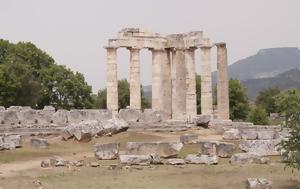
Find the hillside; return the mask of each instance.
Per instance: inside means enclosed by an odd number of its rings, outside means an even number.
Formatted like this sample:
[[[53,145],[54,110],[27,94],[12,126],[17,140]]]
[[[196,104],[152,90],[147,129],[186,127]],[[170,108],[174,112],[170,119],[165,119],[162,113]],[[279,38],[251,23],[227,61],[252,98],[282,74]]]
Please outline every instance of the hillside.
[[[247,89],[247,93],[250,99],[254,99],[262,89],[273,88],[275,87],[280,89],[281,90],[286,90],[292,88],[299,88],[300,90],[300,70],[298,69],[293,69],[277,75],[274,77],[265,78],[253,79],[245,80],[247,81],[242,81],[242,83],[246,88]]]
[[[294,68],[300,69],[300,50],[295,47],[285,47],[281,48],[275,48],[265,49],[259,50],[257,54],[248,57],[240,60],[234,63],[228,67],[228,73],[230,78],[234,78],[238,79],[242,81],[250,79],[265,78],[273,77],[279,74]],[[213,74],[213,82],[216,83],[216,71]]]

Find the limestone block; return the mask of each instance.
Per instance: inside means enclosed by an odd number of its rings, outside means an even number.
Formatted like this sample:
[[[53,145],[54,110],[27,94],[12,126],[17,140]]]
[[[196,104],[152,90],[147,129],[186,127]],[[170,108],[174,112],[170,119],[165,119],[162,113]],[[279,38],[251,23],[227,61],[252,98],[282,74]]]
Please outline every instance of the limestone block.
[[[181,135],[180,138],[180,142],[182,142],[184,144],[193,144],[198,142],[198,135],[188,134],[184,134],[186,135]]]
[[[142,112],[140,121],[146,123],[158,123],[163,121],[166,120],[164,113],[161,111],[149,109],[145,109],[143,113]]]
[[[232,143],[220,142],[218,144],[217,142],[216,148],[216,152],[218,156],[224,158],[228,158],[232,156],[236,148],[236,145]]]
[[[214,155],[202,155],[194,154],[190,154],[185,158],[185,162],[189,164],[203,164],[214,165],[218,164],[218,160],[219,160],[218,156]]]
[[[237,140],[241,138],[240,135],[240,133],[238,129],[232,129],[234,128],[230,129],[224,132],[223,137],[223,139],[228,140]]]
[[[270,140],[279,138],[279,134],[278,132],[273,130],[274,131],[270,130],[272,131],[259,131],[258,134],[258,139],[261,140]]]
[[[22,146],[21,136],[19,135],[8,135],[10,136],[6,136],[3,138],[3,142],[8,145],[10,149],[18,148]]]
[[[278,144],[282,141],[279,139],[275,139],[273,140],[245,140],[240,143],[239,148],[244,151],[246,152],[255,153],[261,155],[280,155],[280,152]]]
[[[62,158],[58,156],[54,156],[50,158],[50,166],[55,167],[66,166],[68,163],[68,161],[67,161]]]
[[[265,157],[255,153],[239,153],[235,154],[231,157],[230,162],[232,164],[268,164],[270,160],[269,158]]]
[[[210,122],[212,118],[211,115],[198,115],[193,119],[193,123],[197,126],[201,126],[207,128],[209,126],[209,122]]]
[[[114,119],[107,120],[103,126],[103,129],[102,133],[105,134],[109,134],[107,133],[114,134],[115,134],[126,131],[129,127],[128,123],[121,119],[116,118],[112,118]]]
[[[95,157],[100,160],[108,160],[117,159],[119,154],[119,144],[115,143],[108,143],[104,144],[96,144],[95,147]]]
[[[74,135],[75,139],[81,142],[88,142],[92,140],[92,136],[90,132],[89,133],[88,129],[80,128],[76,128],[76,131],[75,129]]]
[[[148,155],[119,155],[119,159],[121,163],[121,164],[126,165],[150,165],[150,164],[152,160],[150,156]]]
[[[246,181],[246,189],[272,189],[272,185],[271,181],[268,180],[264,178],[248,178]]]
[[[6,110],[4,106],[0,106],[0,112],[5,111]]]
[[[4,124],[9,125],[14,125],[18,124],[19,121],[17,112],[15,111],[8,110],[4,112],[3,119]]]
[[[61,110],[57,110],[52,116],[52,118],[51,118],[53,123],[61,126],[66,125],[68,123],[68,119],[70,112],[66,110],[60,109]]]
[[[126,121],[127,122],[136,122],[140,119],[141,115],[141,111],[136,109],[121,109],[119,112],[119,118],[120,118]]]
[[[127,151],[126,153],[128,154],[143,155],[147,155],[156,154],[163,158],[166,158],[177,157],[179,152],[183,146],[183,144],[179,142],[128,142],[126,147]]]
[[[254,130],[244,130],[240,129],[240,134],[242,139],[247,140],[256,140],[257,138],[258,133],[256,130],[252,131]]]
[[[165,160],[165,164],[170,165],[184,165],[185,164],[185,160],[184,159],[172,158],[171,159],[167,159]]]
[[[52,106],[44,106],[43,111],[46,111],[53,114],[54,112],[55,114],[55,108]]]
[[[48,147],[49,145],[48,141],[46,139],[40,138],[31,138],[30,143],[32,144],[30,145],[36,148],[41,148],[43,149]]]

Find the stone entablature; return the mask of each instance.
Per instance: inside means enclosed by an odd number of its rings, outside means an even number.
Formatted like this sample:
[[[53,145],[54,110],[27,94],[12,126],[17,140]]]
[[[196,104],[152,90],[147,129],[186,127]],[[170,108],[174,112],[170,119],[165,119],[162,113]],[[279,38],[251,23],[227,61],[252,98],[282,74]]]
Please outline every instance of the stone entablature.
[[[163,112],[167,115],[169,119],[182,120],[191,120],[197,115],[195,65],[195,50],[199,49],[201,52],[201,63],[202,68],[201,79],[201,108],[202,114],[209,115],[213,115],[212,97],[211,48],[217,46],[218,84],[218,113],[217,118],[223,120],[229,120],[229,105],[227,63],[227,51],[225,43],[220,43],[212,44],[209,38],[203,38],[203,31],[197,31],[185,33],[168,35],[156,33],[137,28],[125,28],[119,32],[118,37],[114,39],[109,39],[106,47],[107,51],[107,107],[115,117],[118,112],[118,98],[117,55],[117,48],[127,48],[130,52],[130,108],[139,110],[141,109],[140,84],[140,49],[149,49],[152,53],[152,109]]]

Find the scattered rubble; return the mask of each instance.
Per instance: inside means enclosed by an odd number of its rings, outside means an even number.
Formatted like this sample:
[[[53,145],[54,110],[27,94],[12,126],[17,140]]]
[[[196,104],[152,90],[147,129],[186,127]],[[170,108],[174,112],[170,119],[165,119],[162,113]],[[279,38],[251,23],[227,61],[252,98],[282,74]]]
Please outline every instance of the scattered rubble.
[[[219,160],[218,156],[214,155],[202,155],[194,154],[190,154],[185,158],[185,162],[189,164],[201,164],[214,165],[218,164],[218,160]]]
[[[246,189],[272,189],[272,183],[268,180],[264,178],[248,178],[246,181]]]
[[[230,162],[232,164],[268,164],[270,160],[269,158],[262,156],[258,154],[252,153],[238,153],[236,154],[235,154],[231,157]]]
[[[185,164],[185,160],[183,159],[173,158],[171,159],[167,159],[165,160],[165,164],[170,165],[184,165]]]

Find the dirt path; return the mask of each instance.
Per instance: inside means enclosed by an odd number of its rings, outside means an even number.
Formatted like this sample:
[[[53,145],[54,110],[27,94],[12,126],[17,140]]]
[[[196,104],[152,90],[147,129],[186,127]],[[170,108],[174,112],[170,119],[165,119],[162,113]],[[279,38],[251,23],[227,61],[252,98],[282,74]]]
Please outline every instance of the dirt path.
[[[0,164],[0,177],[11,177],[16,175],[22,171],[38,168],[41,166],[41,161],[42,161],[48,158],[42,157],[38,158],[37,158],[30,160],[13,162],[11,163]],[[63,155],[59,156],[62,157],[64,159],[73,160],[81,158],[85,156],[86,157],[94,157],[93,153],[79,153],[81,154],[71,155]]]

